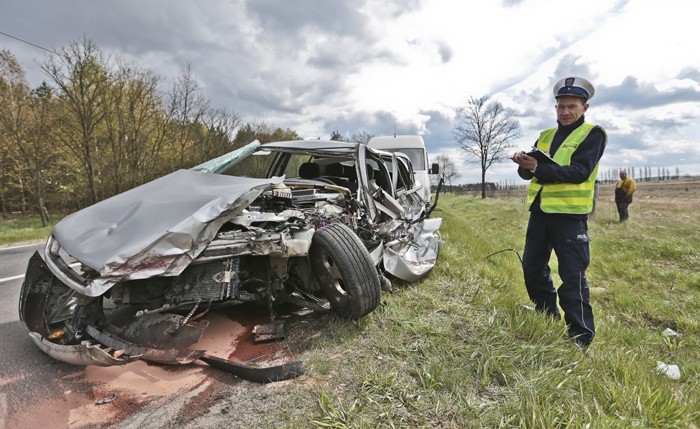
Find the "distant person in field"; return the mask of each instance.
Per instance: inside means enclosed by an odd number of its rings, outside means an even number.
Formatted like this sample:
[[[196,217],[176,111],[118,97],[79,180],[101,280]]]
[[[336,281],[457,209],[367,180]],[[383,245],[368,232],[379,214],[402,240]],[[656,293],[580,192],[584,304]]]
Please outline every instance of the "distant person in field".
[[[617,182],[615,190],[615,202],[619,216],[620,222],[624,222],[629,218],[628,207],[632,202],[632,196],[636,188],[636,182],[631,178],[627,176],[627,172],[623,169],[619,174],[620,180]]]
[[[520,177],[530,181],[527,203],[530,214],[523,257],[523,272],[527,291],[537,310],[559,319],[560,315],[556,297],[563,311],[568,333],[575,343],[584,348],[591,343],[595,335],[594,318],[590,300],[590,291],[585,272],[590,262],[589,240],[587,218],[593,207],[594,191],[599,162],[607,143],[606,133],[601,127],[585,122],[584,114],[589,108],[588,100],[594,96],[594,87],[588,80],[578,77],[566,77],[555,84],[553,93],[556,100],[557,127],[543,131],[534,146],[550,154],[556,163],[538,163],[537,159],[522,152],[513,153],[512,160],[519,165],[518,170]],[[559,274],[563,284],[556,290],[550,274],[549,260],[553,249],[556,254],[559,265]]]

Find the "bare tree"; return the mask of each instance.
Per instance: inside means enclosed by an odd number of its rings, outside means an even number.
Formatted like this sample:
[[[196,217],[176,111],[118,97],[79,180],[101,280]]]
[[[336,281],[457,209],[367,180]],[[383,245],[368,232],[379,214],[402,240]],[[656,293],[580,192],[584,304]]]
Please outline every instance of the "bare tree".
[[[369,134],[366,130],[362,130],[361,132],[355,133],[350,137],[350,141],[356,143],[367,144],[372,137],[375,135]]]
[[[203,127],[200,127],[201,134],[198,139],[199,149],[194,155],[197,163],[201,163],[218,156],[233,150],[235,134],[241,122],[240,118],[237,113],[221,108],[219,109],[208,109],[202,118]]]
[[[333,130],[330,136],[330,140],[337,141],[344,141],[345,139],[343,135],[337,130]]]
[[[453,180],[457,179],[459,176],[456,166],[452,159],[446,154],[441,154],[435,158],[435,162],[439,165],[440,171],[440,175],[444,181],[451,189],[453,184]]]
[[[504,161],[508,158],[508,150],[513,147],[513,142],[520,134],[520,126],[499,102],[489,100],[487,96],[477,98],[471,97],[465,106],[456,109],[455,127],[453,131],[453,135],[460,149],[466,153],[468,160],[473,159],[481,165],[481,178],[482,198],[486,198],[486,172],[492,164]]]
[[[187,65],[180,73],[173,85],[172,91],[169,97],[168,117],[171,122],[171,127],[174,131],[171,141],[175,148],[179,158],[176,162],[176,168],[188,168],[188,154],[195,148],[194,135],[200,125],[204,116],[209,109],[209,101],[203,96],[199,83],[192,73],[191,66]]]
[[[0,91],[0,103],[7,106],[7,109],[0,109],[0,134],[4,134],[14,146],[14,154],[19,183],[24,184],[22,177],[26,177],[27,187],[44,227],[50,222],[44,200],[46,183],[45,174],[56,154],[49,142],[51,129],[54,124],[54,116],[51,108],[52,94],[45,84],[31,92],[25,80],[23,71],[9,51],[1,51],[0,56],[0,86],[10,90]],[[24,200],[24,189],[22,185],[22,196]]]
[[[79,161],[86,175],[90,203],[94,205],[98,200],[96,157],[102,143],[98,137],[98,128],[103,122],[106,112],[105,98],[108,85],[108,73],[106,63],[101,53],[92,40],[85,38],[79,42],[73,42],[66,48],[61,49],[58,54],[48,57],[41,67],[59,89],[58,96],[65,110],[61,123],[61,139]]]
[[[110,178],[111,192],[116,194],[139,185],[154,178],[160,173],[158,163],[165,139],[166,122],[157,88],[160,79],[152,72],[129,62],[121,62],[111,77],[107,99],[106,132],[110,155],[105,161],[104,170]]]
[[[55,175],[56,171],[46,167],[50,166],[60,166],[58,150],[51,147],[52,139],[51,131],[57,124],[53,103],[53,95],[47,86],[41,86],[32,91],[28,98],[29,116],[28,120],[29,130],[27,141],[20,146],[20,151],[26,164],[30,179],[33,196],[43,226],[47,226],[49,222],[48,210],[44,204],[47,184],[52,181],[51,174]]]
[[[18,154],[17,141],[22,139],[25,127],[19,111],[28,89],[24,71],[12,53],[8,50],[2,49],[0,53],[0,177],[0,212],[4,218],[9,214],[10,206],[6,200],[6,189],[13,184],[22,184],[21,173],[21,167],[18,163]],[[24,197],[22,192],[22,207],[24,207]]]

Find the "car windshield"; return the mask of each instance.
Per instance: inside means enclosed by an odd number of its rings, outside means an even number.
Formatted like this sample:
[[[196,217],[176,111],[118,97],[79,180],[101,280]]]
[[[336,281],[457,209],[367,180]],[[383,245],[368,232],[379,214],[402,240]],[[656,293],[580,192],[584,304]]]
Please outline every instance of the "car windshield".
[[[326,172],[326,164],[339,163],[343,163],[350,169],[354,169],[354,161],[347,157],[317,156],[307,153],[294,153],[264,150],[259,150],[250,156],[242,160],[226,171],[225,175],[241,176],[255,178],[266,178],[270,175],[279,175],[283,174],[287,179],[292,178],[303,178],[308,179],[317,177],[302,177],[301,171],[303,164],[310,163],[318,165],[319,169],[317,176],[326,175],[334,175]],[[270,173],[270,168],[277,160],[282,163],[283,171],[278,170],[275,172]]]
[[[266,178],[271,165],[277,152],[274,152],[259,150],[236,164],[225,172],[226,175],[246,177],[257,178]],[[304,155],[308,160],[309,156]]]

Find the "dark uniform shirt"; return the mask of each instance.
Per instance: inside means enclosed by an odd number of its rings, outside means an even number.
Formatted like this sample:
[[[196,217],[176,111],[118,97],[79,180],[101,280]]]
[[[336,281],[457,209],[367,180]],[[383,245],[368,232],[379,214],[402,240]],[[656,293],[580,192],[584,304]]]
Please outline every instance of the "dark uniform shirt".
[[[552,164],[538,163],[535,174],[521,167],[518,168],[518,173],[521,178],[528,180],[535,176],[540,184],[557,183],[573,183],[577,184],[585,182],[595,168],[603,154],[606,141],[606,134],[602,128],[595,126],[590,132],[572,155],[570,165],[564,166]],[[549,153],[553,157],[565,139],[577,128],[585,122],[583,114],[579,120],[570,125],[563,125],[559,123],[551,144]],[[530,211],[541,212],[540,203],[540,194],[538,194],[530,207]],[[568,215],[587,218],[587,214],[579,215]]]

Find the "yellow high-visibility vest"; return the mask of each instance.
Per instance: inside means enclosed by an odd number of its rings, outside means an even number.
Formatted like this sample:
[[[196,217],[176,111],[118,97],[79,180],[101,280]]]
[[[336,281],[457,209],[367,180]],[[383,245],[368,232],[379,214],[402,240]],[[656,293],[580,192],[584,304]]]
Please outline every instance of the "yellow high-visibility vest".
[[[529,209],[538,193],[540,192],[540,207],[543,212],[550,213],[581,214],[591,213],[593,205],[594,189],[598,168],[598,163],[584,183],[579,184],[567,183],[556,183],[540,184],[536,177],[532,178],[528,191],[527,209]],[[577,128],[563,141],[553,158],[558,164],[563,166],[570,165],[572,156],[579,146],[595,126],[585,122]],[[536,144],[538,148],[548,153],[557,128],[552,128],[542,132]]]

